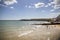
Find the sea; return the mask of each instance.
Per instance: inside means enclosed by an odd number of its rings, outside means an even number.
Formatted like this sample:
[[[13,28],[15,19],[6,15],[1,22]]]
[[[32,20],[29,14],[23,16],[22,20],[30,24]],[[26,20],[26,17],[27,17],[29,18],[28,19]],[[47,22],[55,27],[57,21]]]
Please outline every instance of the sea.
[[[0,20],[0,40],[12,40],[16,40],[17,38],[18,35],[28,31],[33,29],[35,26],[36,25],[31,25],[37,23],[43,23],[40,21],[25,21],[13,20]],[[15,39],[15,38],[16,38],[16,39]]]
[[[52,28],[52,27],[48,29],[46,26],[40,25],[33,25],[31,24],[35,24],[48,23],[44,21],[45,22],[41,21],[26,21],[12,20],[0,20],[0,40],[60,40],[60,35],[59,37],[60,33],[60,29],[55,28],[57,27]]]

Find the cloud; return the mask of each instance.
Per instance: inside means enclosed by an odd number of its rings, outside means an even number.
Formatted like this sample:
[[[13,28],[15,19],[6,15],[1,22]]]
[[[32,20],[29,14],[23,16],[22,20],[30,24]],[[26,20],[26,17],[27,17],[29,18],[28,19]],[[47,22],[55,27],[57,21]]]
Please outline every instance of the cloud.
[[[0,4],[0,6],[7,7],[13,9],[15,8],[11,6],[12,7],[5,6],[7,5]]]
[[[9,7],[12,9],[14,9],[14,7]]]
[[[29,5],[25,5],[26,8],[40,8],[45,6],[45,3],[39,2],[34,4]]]
[[[51,11],[52,12],[56,10],[54,9],[53,9],[49,11]]]
[[[55,9],[59,9],[60,7],[60,0],[55,0],[51,1],[49,4],[48,2],[46,6],[45,4],[45,7],[49,7],[50,6],[54,8]]]
[[[0,5],[0,6],[7,7],[8,7],[8,6],[1,4]]]
[[[28,6],[28,8],[32,8],[32,6]]]
[[[26,5],[24,6],[27,8],[32,8],[34,6],[28,5],[30,6]]]
[[[17,3],[17,1],[15,0],[3,0],[4,4],[7,5],[14,5],[12,4]]]
[[[60,0],[53,0],[54,4],[55,4],[54,7],[55,9],[59,9],[60,7]]]
[[[44,6],[46,7],[53,6],[54,4],[54,2],[49,2],[51,3],[46,3],[48,4]]]
[[[51,13],[47,16],[50,16],[50,18],[54,18],[58,16],[59,14],[60,16],[60,12],[56,13]]]
[[[54,2],[56,5],[60,5],[60,0],[54,0]]]
[[[0,0],[0,1],[1,1],[2,0]]]
[[[39,8],[44,6],[45,4],[40,2],[35,4],[34,3],[35,8]]]
[[[46,6],[45,4],[45,7],[49,7],[50,5],[51,4],[47,4]]]
[[[34,8],[34,7],[33,3],[32,5],[25,5],[26,8]]]
[[[29,6],[25,5],[26,8]]]
[[[60,0],[54,0],[48,4],[50,5],[48,6],[51,6],[55,9],[59,9],[60,7]]]
[[[30,8],[36,8],[47,7],[52,7],[54,9],[59,9],[60,7],[60,0],[49,0],[50,2],[46,4],[42,2],[40,2],[27,6],[25,7]],[[51,11],[53,11],[52,9]]]

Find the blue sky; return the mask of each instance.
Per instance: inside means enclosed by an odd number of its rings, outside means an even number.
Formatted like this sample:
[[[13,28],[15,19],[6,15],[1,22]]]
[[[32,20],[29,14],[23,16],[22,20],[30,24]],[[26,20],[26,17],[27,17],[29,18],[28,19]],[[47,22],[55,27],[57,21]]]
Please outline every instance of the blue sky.
[[[37,18],[51,18],[55,17],[60,14],[60,0],[0,0],[0,20],[15,20],[24,19]]]

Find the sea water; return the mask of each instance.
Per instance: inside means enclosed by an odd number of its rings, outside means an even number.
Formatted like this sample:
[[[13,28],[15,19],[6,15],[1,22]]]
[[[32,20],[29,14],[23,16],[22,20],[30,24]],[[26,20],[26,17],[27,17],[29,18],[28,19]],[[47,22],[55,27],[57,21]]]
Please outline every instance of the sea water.
[[[59,37],[55,37],[55,36],[60,34],[58,31],[59,29],[54,28],[52,29],[47,29],[47,27],[46,26],[38,25],[31,25],[33,24],[37,24],[44,23],[46,22],[38,21],[26,21],[12,20],[0,20],[0,40],[57,40],[55,39]],[[54,36],[54,34],[55,34],[55,35]]]
[[[33,23],[40,23],[39,21],[18,21],[18,20],[0,20],[0,40],[16,40],[18,36],[19,37],[20,35],[19,34],[22,34],[21,36],[23,35],[31,32],[34,31],[32,29],[34,29],[32,27],[34,27],[34,26],[32,26]],[[32,30],[32,31],[31,30]],[[28,32],[29,31],[29,32]],[[26,32],[27,32],[27,33]],[[22,33],[23,33],[23,34]],[[12,38],[13,38],[13,39]],[[16,38],[16,39],[15,39]]]

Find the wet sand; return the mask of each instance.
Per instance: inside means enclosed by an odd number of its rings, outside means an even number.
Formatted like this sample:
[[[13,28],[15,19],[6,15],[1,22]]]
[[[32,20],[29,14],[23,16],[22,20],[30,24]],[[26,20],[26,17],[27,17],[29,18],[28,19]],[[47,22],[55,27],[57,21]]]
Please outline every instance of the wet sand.
[[[38,25],[38,26],[30,28],[28,26],[25,30],[23,26],[23,30],[18,30],[20,29],[17,30],[5,32],[0,32],[0,40],[60,40],[60,25],[50,25],[48,29],[46,26],[42,26]]]

